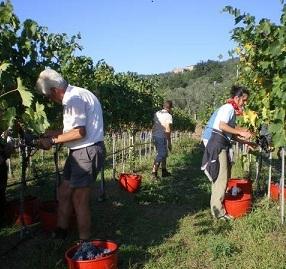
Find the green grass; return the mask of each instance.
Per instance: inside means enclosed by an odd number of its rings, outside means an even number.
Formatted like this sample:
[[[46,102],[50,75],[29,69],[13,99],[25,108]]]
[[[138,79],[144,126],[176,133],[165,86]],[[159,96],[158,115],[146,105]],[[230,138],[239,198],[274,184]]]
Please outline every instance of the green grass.
[[[108,180],[111,176],[111,169],[105,172],[107,180],[106,187],[107,199],[103,202],[97,202],[99,182],[95,183],[92,203],[93,217],[92,237],[114,240],[120,245],[118,269],[158,269],[179,268],[183,269],[194,268],[262,268],[272,269],[286,268],[286,229],[280,223],[278,203],[268,202],[264,196],[255,197],[253,209],[251,213],[244,217],[230,222],[214,221],[211,216],[209,208],[210,190],[210,183],[200,170],[202,150],[196,143],[187,139],[183,139],[175,145],[174,149],[168,160],[172,176],[160,181],[152,181],[150,175],[152,160],[146,160],[137,166],[139,172],[143,177],[142,187],[137,194],[128,193],[118,187],[118,181]],[[64,252],[77,240],[77,232],[75,228],[71,230],[68,240],[61,244],[52,240],[46,235],[42,233],[40,227],[35,227],[32,239],[27,240],[1,258],[0,263],[8,269],[21,268],[41,268],[45,269],[66,268],[63,259]],[[29,191],[44,199],[52,198],[54,178],[51,177],[29,186]],[[10,226],[1,228],[0,235],[0,254],[12,246],[19,238],[15,228]],[[236,167],[236,172],[239,176],[240,167]]]

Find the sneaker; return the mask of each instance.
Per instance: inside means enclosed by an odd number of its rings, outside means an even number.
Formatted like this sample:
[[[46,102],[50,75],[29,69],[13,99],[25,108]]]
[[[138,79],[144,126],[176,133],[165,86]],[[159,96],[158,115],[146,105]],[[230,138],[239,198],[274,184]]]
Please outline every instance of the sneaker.
[[[233,216],[226,214],[218,218],[218,220],[229,221],[229,220],[233,220],[235,218]]]
[[[67,230],[59,227],[57,227],[52,233],[52,238],[55,239],[65,240],[67,236]]]
[[[162,177],[166,177],[171,176],[171,173],[166,170],[162,170]]]

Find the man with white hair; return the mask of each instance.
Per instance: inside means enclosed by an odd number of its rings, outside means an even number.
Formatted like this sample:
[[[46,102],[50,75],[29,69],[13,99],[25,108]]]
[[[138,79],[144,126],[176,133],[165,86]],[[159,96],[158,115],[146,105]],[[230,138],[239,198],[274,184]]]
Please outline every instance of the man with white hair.
[[[59,131],[48,131],[45,138],[40,139],[39,144],[42,149],[49,149],[55,144],[64,144],[70,149],[69,154],[65,163],[63,174],[63,179],[59,187],[58,194],[58,215],[57,228],[54,233],[54,237],[64,239],[67,234],[67,230],[71,213],[74,208],[76,214],[78,226],[79,238],[82,242],[90,239],[91,219],[90,207],[89,203],[90,199],[91,184],[102,167],[104,159],[104,143],[103,120],[101,104],[95,95],[86,89],[69,85],[65,79],[53,69],[46,69],[40,73],[39,77],[36,84],[36,88],[44,95],[53,101],[63,105],[63,130]]]

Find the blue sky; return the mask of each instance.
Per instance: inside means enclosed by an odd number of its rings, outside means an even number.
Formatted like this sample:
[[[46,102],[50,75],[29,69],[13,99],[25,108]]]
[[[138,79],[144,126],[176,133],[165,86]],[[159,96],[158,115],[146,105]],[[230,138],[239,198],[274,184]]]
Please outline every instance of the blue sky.
[[[92,57],[95,62],[102,59],[114,67],[116,72],[125,72],[130,71],[142,74],[150,74],[167,72],[177,67],[183,67],[207,60],[217,60],[221,53],[226,61],[228,57],[228,51],[234,48],[235,44],[230,40],[231,36],[230,32],[234,27],[233,17],[226,13],[221,12],[224,6],[229,5],[255,16],[258,20],[262,18],[268,18],[279,24],[282,7],[280,0],[160,0],[36,0],[11,0],[15,12],[21,21],[28,18],[35,20],[39,25],[48,27],[49,32],[58,33],[76,34],[80,32],[82,37],[80,43],[84,48],[81,54]]]

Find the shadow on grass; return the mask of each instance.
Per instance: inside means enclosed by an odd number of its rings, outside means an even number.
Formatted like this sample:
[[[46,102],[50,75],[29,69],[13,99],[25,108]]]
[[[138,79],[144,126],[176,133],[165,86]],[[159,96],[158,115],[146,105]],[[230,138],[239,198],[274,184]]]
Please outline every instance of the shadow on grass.
[[[200,147],[195,147],[191,149],[179,152],[175,152],[168,160],[172,176],[156,181],[148,180],[150,171],[143,173],[143,183],[139,192],[135,194],[125,192],[118,187],[116,182],[108,182],[107,187],[109,198],[104,204],[94,204],[95,216],[94,220],[96,228],[93,235],[108,239],[112,239],[120,243],[120,268],[142,268],[145,263],[151,258],[150,249],[160,245],[170,236],[178,232],[180,220],[186,216],[194,214],[209,207],[209,183],[200,170],[202,151]],[[207,220],[203,225],[207,226]],[[207,229],[213,229],[210,225]]]
[[[120,189],[117,181],[106,181],[106,188],[107,198],[103,203],[98,202],[96,194],[99,182],[96,183],[96,188],[92,202],[92,238],[97,238],[113,240],[120,245],[119,256],[119,269],[136,268],[142,268],[152,257],[152,250],[159,246],[169,237],[177,233],[180,225],[180,220],[186,216],[195,214],[196,224],[202,226],[198,233],[206,233],[214,227],[206,220],[200,223],[206,216],[200,211],[209,208],[210,184],[200,170],[202,150],[198,145],[182,145],[175,149],[168,159],[168,163],[173,176],[154,182],[150,177],[150,169],[152,160],[141,170],[143,181],[140,191],[134,194],[126,192]],[[37,239],[30,240],[5,257],[6,268],[12,268],[17,264],[18,268],[37,268],[40,263],[42,269],[53,268],[66,268],[63,262],[56,266],[57,262],[64,254],[64,250],[69,248],[74,241],[78,239],[75,230],[57,251],[52,243],[40,233]],[[32,253],[32,257],[30,262],[23,257]],[[15,262],[15,256],[20,258]],[[40,189],[36,185],[35,190]]]

